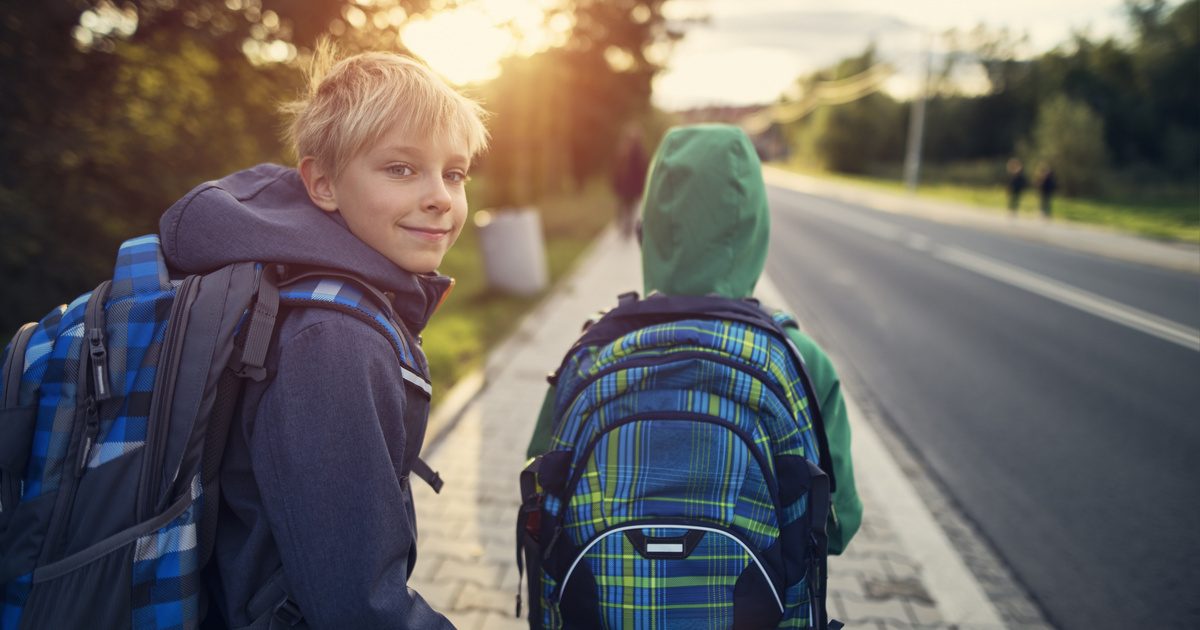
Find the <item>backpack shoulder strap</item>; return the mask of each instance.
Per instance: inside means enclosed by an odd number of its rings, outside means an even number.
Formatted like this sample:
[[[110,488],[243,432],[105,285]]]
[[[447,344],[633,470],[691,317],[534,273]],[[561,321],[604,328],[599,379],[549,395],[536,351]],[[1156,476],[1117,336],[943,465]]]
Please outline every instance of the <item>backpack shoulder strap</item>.
[[[798,330],[799,326],[798,322],[794,316],[787,312],[782,310],[775,310],[773,311],[768,311],[773,321],[782,328],[794,328]]]
[[[0,402],[0,522],[7,521],[5,511],[11,512],[19,496],[19,485],[29,458],[36,417],[36,407],[32,405],[24,407],[19,406],[20,385],[24,367],[26,351],[37,325],[29,322],[19,329],[10,344],[3,363],[3,371],[0,375],[3,392]]]
[[[821,464],[829,480],[831,492],[836,489],[836,483],[828,440],[825,429],[824,419],[813,383],[808,373],[806,360],[798,348],[786,332],[787,327],[799,331],[799,324],[797,319],[789,312],[782,310],[772,310],[762,305],[763,311],[769,314],[771,318],[780,329],[785,331],[784,340],[787,347],[795,360],[798,373],[804,387],[811,395],[808,397],[817,434],[818,447]]]
[[[279,300],[281,304],[296,307],[330,308],[354,316],[384,335],[390,342],[397,355],[402,377],[431,399],[432,392],[427,363],[421,348],[409,335],[405,327],[396,325],[393,307],[386,296],[368,283],[352,275],[315,269],[280,281]],[[411,465],[411,472],[439,492],[443,485],[441,477],[419,456]]]
[[[280,303],[291,306],[327,308],[344,312],[357,318],[383,334],[390,342],[398,357],[404,379],[429,396],[433,393],[425,357],[419,346],[409,336],[402,326],[397,326],[391,305],[383,294],[362,280],[349,275],[333,273],[311,272],[280,282]]]

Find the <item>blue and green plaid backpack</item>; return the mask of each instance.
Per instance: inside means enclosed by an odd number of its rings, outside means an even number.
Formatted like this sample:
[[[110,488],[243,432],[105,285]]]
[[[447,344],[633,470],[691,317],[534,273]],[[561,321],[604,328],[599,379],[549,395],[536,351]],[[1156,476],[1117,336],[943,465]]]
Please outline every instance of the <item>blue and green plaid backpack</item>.
[[[112,280],[19,330],[4,352],[0,388],[0,628],[197,628],[207,608],[203,569],[212,552],[219,501],[218,473],[226,439],[245,379],[264,379],[264,362],[281,306],[334,308],[358,317],[393,341],[406,380],[428,396],[430,389],[424,355],[395,321],[389,300],[358,279],[323,270],[295,270],[249,262],[233,264],[203,275],[176,276],[167,266],[156,234],[123,243]],[[289,602],[281,591],[281,600],[265,606],[265,616],[279,616]],[[412,472],[440,486],[438,477],[419,461]]]
[[[821,417],[799,354],[781,326],[795,324],[788,315],[769,315],[756,302],[710,297],[625,296],[619,305],[587,328],[550,380],[556,387],[552,449],[534,460],[521,475],[523,503],[518,523],[518,565],[528,564],[531,628],[595,628],[637,630],[676,628],[837,628],[825,615],[826,525],[833,479]]]

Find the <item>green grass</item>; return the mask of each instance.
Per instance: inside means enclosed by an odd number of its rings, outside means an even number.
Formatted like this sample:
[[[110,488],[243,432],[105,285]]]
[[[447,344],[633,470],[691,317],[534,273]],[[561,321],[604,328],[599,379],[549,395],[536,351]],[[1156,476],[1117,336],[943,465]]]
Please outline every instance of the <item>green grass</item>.
[[[1158,239],[1200,243],[1200,199],[1172,201],[1102,200],[1067,198],[1056,196],[1053,201],[1053,215],[1054,219],[1105,226]],[[942,183],[930,183],[919,186],[917,196],[959,202],[976,206],[982,211],[1007,213],[1006,189],[1001,185],[991,186],[978,186]],[[775,165],[808,175],[895,192],[906,192],[903,183],[895,180],[866,176],[855,176],[817,171],[786,164]],[[1033,216],[1039,214],[1037,192],[1028,190],[1022,195],[1019,214]]]
[[[481,365],[486,353],[513,331],[523,315],[544,296],[516,297],[493,291],[487,287],[474,216],[482,207],[477,204],[487,183],[478,178],[469,185],[472,206],[471,215],[459,239],[444,259],[439,271],[456,279],[456,284],[450,296],[434,316],[423,334],[423,346],[430,364],[435,392],[444,392],[462,377]],[[594,181],[580,193],[553,196],[534,203],[540,210],[550,277],[552,285],[568,272],[581,254],[613,217],[616,203],[604,182]]]

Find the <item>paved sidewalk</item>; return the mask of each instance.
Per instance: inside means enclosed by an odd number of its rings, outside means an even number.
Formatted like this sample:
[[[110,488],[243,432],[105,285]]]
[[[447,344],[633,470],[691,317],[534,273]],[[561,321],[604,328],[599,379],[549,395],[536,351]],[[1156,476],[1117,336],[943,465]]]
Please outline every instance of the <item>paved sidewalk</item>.
[[[527,628],[525,620],[513,618],[517,584],[514,533],[518,503],[517,474],[524,463],[524,452],[545,391],[545,375],[553,370],[589,315],[614,304],[618,293],[641,288],[639,251],[635,243],[621,241],[610,228],[592,247],[573,274],[524,320],[512,337],[491,355],[481,378],[468,380],[444,397],[432,420],[426,457],[447,483],[439,496],[422,484],[415,484],[419,533],[419,559],[411,586],[462,629]],[[857,483],[865,505],[863,526],[843,556],[830,559],[830,611],[850,628],[940,628],[977,629],[1004,628],[994,607],[956,553],[871,426],[862,420],[850,392]],[[768,278],[763,280],[759,295],[766,303],[783,305]]]
[[[851,203],[866,205],[881,211],[906,214],[941,222],[958,224],[1005,234],[1126,261],[1200,274],[1200,243],[1164,242],[1125,233],[1099,226],[1056,220],[1050,221],[1028,214],[1011,217],[1005,211],[852,185],[799,174],[773,167],[766,167],[763,173],[768,184]]]

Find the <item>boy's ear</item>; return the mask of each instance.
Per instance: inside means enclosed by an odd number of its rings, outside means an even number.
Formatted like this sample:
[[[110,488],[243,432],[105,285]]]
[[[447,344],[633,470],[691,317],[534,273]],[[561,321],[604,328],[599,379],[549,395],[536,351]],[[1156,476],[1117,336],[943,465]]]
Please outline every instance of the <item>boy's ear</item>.
[[[298,170],[305,185],[308,194],[312,202],[326,212],[333,212],[338,210],[332,174],[326,172],[318,163],[314,156],[306,156],[300,162]]]

